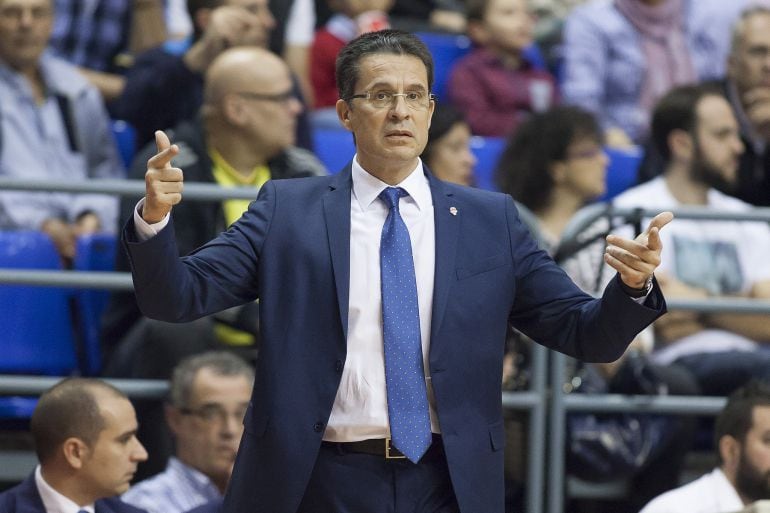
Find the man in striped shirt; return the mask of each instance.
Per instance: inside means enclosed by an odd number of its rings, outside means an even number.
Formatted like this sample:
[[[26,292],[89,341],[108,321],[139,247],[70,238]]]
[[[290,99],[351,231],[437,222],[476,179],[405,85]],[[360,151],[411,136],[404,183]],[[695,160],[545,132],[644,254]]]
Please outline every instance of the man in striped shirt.
[[[165,471],[136,485],[122,496],[124,501],[153,513],[181,513],[214,499],[221,498],[229,481],[243,429],[242,421],[249,402],[254,376],[253,369],[242,359],[230,353],[221,351],[204,353],[186,358],[175,368],[170,385],[170,399],[166,411],[166,419],[176,443],[175,456],[170,458]]]

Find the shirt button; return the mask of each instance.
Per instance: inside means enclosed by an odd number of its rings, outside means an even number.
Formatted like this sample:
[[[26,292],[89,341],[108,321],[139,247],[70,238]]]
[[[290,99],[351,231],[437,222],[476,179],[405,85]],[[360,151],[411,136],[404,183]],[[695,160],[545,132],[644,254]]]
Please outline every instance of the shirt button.
[[[316,422],[313,428],[315,432],[320,432],[322,431],[324,427],[324,423],[322,422]]]
[[[341,360],[337,360],[335,363],[335,370],[337,373],[341,373],[344,367],[344,365],[342,361]]]

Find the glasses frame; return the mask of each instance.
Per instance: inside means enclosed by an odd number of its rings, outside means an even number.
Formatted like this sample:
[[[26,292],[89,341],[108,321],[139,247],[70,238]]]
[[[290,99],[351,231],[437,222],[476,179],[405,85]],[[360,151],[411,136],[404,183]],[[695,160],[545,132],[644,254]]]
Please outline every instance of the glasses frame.
[[[374,104],[375,100],[371,99],[374,93],[371,91],[365,91],[367,92],[351,95],[344,101],[349,101],[358,98],[367,100],[372,107],[379,109],[383,109],[387,108],[392,109],[397,103],[397,97],[404,97],[404,101],[407,107],[413,110],[425,110],[429,108],[431,101],[435,102],[438,98],[434,93],[428,93],[427,98],[428,102],[424,105],[415,106],[409,103],[407,96],[413,93],[399,93],[387,92],[391,97],[390,104],[379,106]]]
[[[268,94],[264,93],[258,93],[246,91],[237,92],[233,93],[245,99],[260,101],[268,101],[276,103],[281,103],[285,104],[292,100],[297,98],[293,90],[291,90],[281,93]]]

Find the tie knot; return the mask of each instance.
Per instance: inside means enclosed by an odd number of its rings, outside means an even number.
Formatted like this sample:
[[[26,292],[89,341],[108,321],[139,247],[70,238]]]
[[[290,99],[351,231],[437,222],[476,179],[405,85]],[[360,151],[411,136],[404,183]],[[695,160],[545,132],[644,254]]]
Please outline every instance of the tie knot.
[[[400,198],[409,195],[403,188],[397,187],[387,187],[379,194],[379,198],[386,203],[389,209],[395,208],[398,209],[399,203]]]

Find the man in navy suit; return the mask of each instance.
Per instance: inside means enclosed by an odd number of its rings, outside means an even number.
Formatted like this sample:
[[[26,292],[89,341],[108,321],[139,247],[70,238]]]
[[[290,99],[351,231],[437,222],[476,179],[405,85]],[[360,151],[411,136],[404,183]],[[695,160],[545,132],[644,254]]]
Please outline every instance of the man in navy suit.
[[[41,395],[31,420],[31,428],[39,463],[33,474],[20,484],[0,495],[0,511],[4,513],[73,513],[77,512],[112,513],[141,513],[145,511],[121,502],[116,496],[126,491],[139,463],[147,458],[147,454],[136,437],[137,423],[132,405],[124,394],[107,383],[92,379],[73,378],[62,381]]]
[[[123,234],[131,262],[138,303],[147,316],[174,322],[185,321],[259,298],[262,341],[251,403],[244,420],[245,428],[223,509],[226,513],[453,513],[501,513],[503,509],[503,427],[501,397],[502,356],[508,322],[547,347],[593,362],[618,359],[635,334],[665,311],[665,302],[651,275],[660,261],[659,230],[674,216],[660,213],[642,235],[633,241],[611,236],[605,260],[619,271],[599,300],[582,293],[534,242],[508,196],[445,183],[434,178],[420,161],[435,101],[431,94],[433,66],[429,52],[416,37],[396,30],[363,35],[345,46],[337,59],[338,113],[341,123],[354,134],[357,152],[350,164],[336,176],[266,182],[247,212],[228,231],[186,257],[177,257],[170,210],[182,197],[182,171],[170,165],[178,150],[161,131],[155,135],[159,153],[148,161],[145,192]],[[413,362],[395,370],[389,363],[409,352],[393,352],[393,334],[418,343]],[[405,314],[391,317],[394,293],[410,288],[395,308]],[[410,394],[388,392],[408,381]],[[398,272],[387,271],[394,258],[401,263]]]

